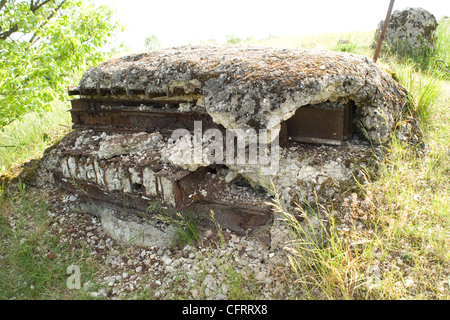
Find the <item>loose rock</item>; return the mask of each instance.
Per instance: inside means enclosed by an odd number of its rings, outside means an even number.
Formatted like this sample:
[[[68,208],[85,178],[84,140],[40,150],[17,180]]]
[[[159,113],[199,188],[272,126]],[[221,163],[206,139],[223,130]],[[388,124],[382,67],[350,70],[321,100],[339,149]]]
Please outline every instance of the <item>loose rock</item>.
[[[385,35],[384,40],[389,47],[391,51],[401,54],[411,54],[413,51],[421,53],[428,53],[434,51],[436,39],[437,20],[431,13],[421,8],[407,8],[402,10],[397,10],[392,13]],[[374,46],[376,46],[384,21],[381,21],[379,24],[375,34]]]

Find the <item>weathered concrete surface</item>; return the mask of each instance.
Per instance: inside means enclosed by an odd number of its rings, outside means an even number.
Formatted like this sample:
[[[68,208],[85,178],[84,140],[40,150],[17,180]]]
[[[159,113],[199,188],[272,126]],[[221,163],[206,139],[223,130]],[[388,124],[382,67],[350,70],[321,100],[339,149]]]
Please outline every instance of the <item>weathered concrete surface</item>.
[[[254,232],[274,222],[268,187],[272,181],[286,210],[294,212],[297,205],[316,202],[337,208],[355,187],[355,179],[363,180],[362,170],[373,168],[375,153],[381,154],[380,144],[387,142],[394,133],[403,141],[417,142],[412,125],[403,118],[407,91],[389,75],[367,59],[344,53],[266,48],[218,47],[189,47],[162,50],[110,60],[86,72],[78,87],[70,89],[72,94],[80,94],[80,99],[74,101],[72,116],[77,120],[91,112],[80,127],[47,152],[41,162],[39,184],[51,183],[66,191],[79,194],[80,201],[97,203],[102,209],[121,210],[138,214],[153,214],[146,209],[156,204],[163,209],[188,212],[207,217],[211,208],[221,226],[239,234]],[[194,120],[205,119],[204,126],[224,131],[269,129],[266,141],[275,140],[286,122],[301,107],[328,106],[337,108],[348,103],[354,104],[353,120],[354,134],[337,146],[305,144],[288,139],[283,145],[269,148],[276,159],[267,170],[259,163],[229,161],[224,152],[215,163],[205,156],[195,159],[196,147],[209,152],[212,142],[204,137],[194,143],[189,137],[173,140],[170,134],[178,125],[192,134]],[[276,247],[285,231],[273,227],[271,243]],[[133,122],[128,118],[133,113]]]
[[[154,220],[144,219],[129,215],[125,217],[120,215],[112,209],[102,208],[100,213],[102,228],[116,240],[120,243],[151,247],[152,246],[163,247],[169,247],[176,244],[176,231],[174,227]]]
[[[389,46],[392,51],[404,54],[407,53],[411,53],[413,50],[421,52],[431,52],[434,50],[436,38],[436,31],[438,24],[436,18],[431,13],[424,9],[420,8],[404,8],[406,9],[394,11],[390,19],[385,35],[384,40]],[[379,24],[375,34],[374,43],[375,47],[385,21],[381,21]]]
[[[108,61],[86,72],[79,85],[81,95],[94,94],[128,97],[132,94],[141,94],[141,98],[160,102],[191,101],[193,108],[206,110],[215,122],[229,129],[261,128],[279,131],[281,122],[293,116],[297,108],[306,105],[312,105],[328,101],[353,100],[356,104],[359,122],[356,124],[365,135],[375,143],[383,143],[387,141],[395,126],[395,120],[399,117],[406,102],[406,90],[387,74],[367,59],[350,54],[315,50],[296,50],[265,48],[219,47],[188,47],[162,50],[119,58]]]

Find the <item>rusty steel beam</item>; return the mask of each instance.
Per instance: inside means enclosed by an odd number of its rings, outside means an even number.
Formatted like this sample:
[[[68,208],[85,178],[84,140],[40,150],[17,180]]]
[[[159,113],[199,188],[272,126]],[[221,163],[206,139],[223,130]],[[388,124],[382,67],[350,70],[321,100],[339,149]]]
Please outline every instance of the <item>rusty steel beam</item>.
[[[210,115],[206,112],[193,111],[181,112],[177,110],[178,104],[164,105],[156,103],[148,103],[143,107],[142,101],[104,101],[81,99],[76,99],[71,101],[72,105],[71,114],[74,129],[91,129],[103,131],[120,132],[139,132],[143,131],[152,132],[158,131],[163,132],[170,132],[177,129],[184,128],[190,131],[194,131],[194,121],[202,121],[202,130],[207,130],[211,128],[219,129],[225,131],[222,125],[214,123]],[[169,109],[164,107],[169,105]]]
[[[78,86],[68,86],[68,94],[69,96],[80,95],[80,90]]]
[[[202,121],[202,131],[210,129],[220,129],[225,135],[225,128],[221,125],[215,123],[206,111],[192,111],[182,112],[177,109],[180,104],[162,104],[137,100],[133,101],[106,100],[86,99],[72,99],[72,109],[70,110],[74,129],[90,129],[113,132],[139,132],[143,131],[152,132],[170,133],[174,130],[182,128],[193,131],[195,121]],[[321,105],[304,106],[298,109],[293,117],[287,120],[283,125],[280,137],[281,141],[292,140],[305,143],[340,145],[352,136],[353,132],[352,123],[353,102],[342,105],[325,103]]]

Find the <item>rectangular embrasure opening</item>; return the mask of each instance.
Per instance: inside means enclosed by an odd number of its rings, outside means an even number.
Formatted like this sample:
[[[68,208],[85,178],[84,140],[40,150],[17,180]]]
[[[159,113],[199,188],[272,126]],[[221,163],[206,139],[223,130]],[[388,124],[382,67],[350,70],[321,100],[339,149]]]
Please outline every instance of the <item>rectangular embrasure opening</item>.
[[[283,124],[282,133],[284,139],[300,142],[319,144],[341,145],[343,142],[351,137],[353,133],[353,109],[354,103],[350,101],[344,104],[330,103],[303,106],[297,109],[296,113]]]

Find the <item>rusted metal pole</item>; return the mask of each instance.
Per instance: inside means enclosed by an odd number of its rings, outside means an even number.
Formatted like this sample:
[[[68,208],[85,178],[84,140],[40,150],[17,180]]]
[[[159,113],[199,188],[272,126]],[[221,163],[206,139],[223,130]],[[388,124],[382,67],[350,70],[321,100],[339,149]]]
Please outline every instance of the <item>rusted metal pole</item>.
[[[446,72],[450,72],[450,70],[448,66],[444,60],[439,59],[435,61],[435,65],[442,70]],[[438,63],[444,64],[445,66],[445,68],[439,65]]]
[[[385,34],[389,21],[392,10],[394,3],[395,0],[390,0],[390,2],[386,17],[384,23],[383,27],[380,34],[377,45],[373,60],[374,64],[377,60],[381,49],[382,42],[384,38]]]

